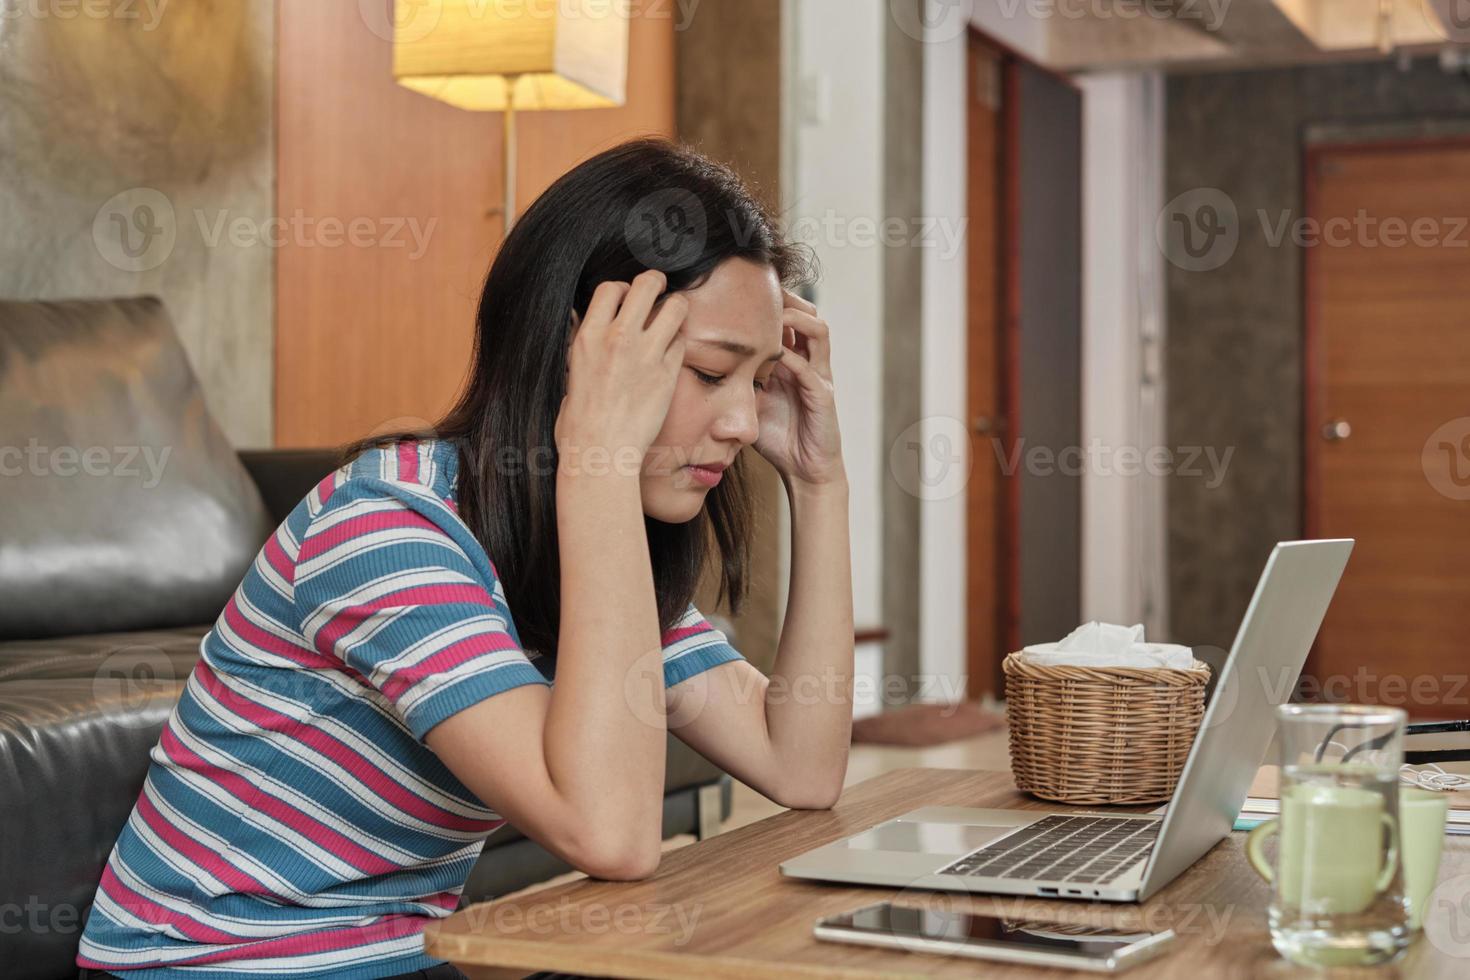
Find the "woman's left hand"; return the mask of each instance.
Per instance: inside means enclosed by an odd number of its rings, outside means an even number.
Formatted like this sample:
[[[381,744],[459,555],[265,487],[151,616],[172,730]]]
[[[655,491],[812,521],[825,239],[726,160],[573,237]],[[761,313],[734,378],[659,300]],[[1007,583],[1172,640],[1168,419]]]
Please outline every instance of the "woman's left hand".
[[[814,485],[837,482],[846,478],[842,455],[831,370],[829,329],[812,304],[790,292],[783,290],[783,355],[774,370],[759,400],[759,435],[754,445],[756,450],[778,470],[788,485],[794,481]]]

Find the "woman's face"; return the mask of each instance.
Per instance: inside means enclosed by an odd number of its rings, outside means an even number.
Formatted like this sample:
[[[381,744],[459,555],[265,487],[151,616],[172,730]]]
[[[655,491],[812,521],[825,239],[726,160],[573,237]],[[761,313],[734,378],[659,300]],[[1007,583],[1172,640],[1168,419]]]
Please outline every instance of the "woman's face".
[[[667,523],[685,523],[698,515],[708,493],[721,477],[717,470],[732,463],[740,450],[758,438],[758,399],[782,351],[783,297],[779,277],[770,266],[734,257],[721,263],[700,287],[682,292],[689,304],[689,314],[679,333],[685,341],[685,356],[666,420],[644,459],[640,480],[644,514]]]

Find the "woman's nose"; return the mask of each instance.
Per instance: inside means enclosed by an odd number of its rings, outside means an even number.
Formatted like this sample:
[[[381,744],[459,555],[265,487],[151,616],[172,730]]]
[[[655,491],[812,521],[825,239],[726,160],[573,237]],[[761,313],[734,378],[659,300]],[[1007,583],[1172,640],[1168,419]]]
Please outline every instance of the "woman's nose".
[[[754,444],[759,434],[759,423],[757,407],[757,392],[752,388],[746,393],[733,395],[731,401],[719,417],[716,435],[722,439],[735,439],[745,445]]]

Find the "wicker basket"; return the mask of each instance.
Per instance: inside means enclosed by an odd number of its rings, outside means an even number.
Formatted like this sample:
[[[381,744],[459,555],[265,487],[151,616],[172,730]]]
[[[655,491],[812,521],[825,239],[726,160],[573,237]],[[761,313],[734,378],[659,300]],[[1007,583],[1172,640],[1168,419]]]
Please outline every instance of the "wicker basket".
[[[1014,652],[1003,660],[1011,763],[1017,788],[1045,799],[1076,804],[1134,804],[1166,801],[1173,793],[1203,714],[1209,667],[1196,659],[1191,669],[1151,668],[1101,668],[1030,665]]]

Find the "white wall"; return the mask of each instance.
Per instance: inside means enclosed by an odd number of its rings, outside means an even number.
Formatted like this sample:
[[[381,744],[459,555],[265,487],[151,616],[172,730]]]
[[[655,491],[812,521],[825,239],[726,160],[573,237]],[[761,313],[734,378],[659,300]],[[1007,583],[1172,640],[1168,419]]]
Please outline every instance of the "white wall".
[[[1044,12],[1052,8],[1047,4],[1030,3],[1025,0],[968,0],[971,11],[971,23],[992,38],[1000,41],[1035,61],[1046,63],[1049,19],[1035,16],[1034,12]],[[965,6],[949,0],[925,0],[931,9],[946,6]]]
[[[961,485],[954,494],[921,501],[920,671],[950,680],[949,691],[962,692],[966,653],[966,498]],[[966,216],[966,101],[967,42],[965,32],[939,31],[924,48],[923,214],[959,226]],[[966,358],[967,354],[966,251],[963,245],[951,256],[940,248],[924,251],[922,282],[922,412],[926,422],[925,444],[935,429],[945,424],[961,433],[966,431]],[[930,24],[940,23],[931,11]]]
[[[887,447],[882,446],[882,247],[852,222],[881,222],[883,215],[883,42],[888,6],[884,0],[791,0],[788,64],[794,72],[787,139],[791,140],[785,220],[789,233],[815,248],[822,272],[815,301],[833,331],[833,374],[849,479],[856,625],[860,628],[879,624],[882,606],[881,494]],[[881,669],[881,648],[859,649],[858,674],[871,684]],[[860,715],[872,709],[871,704],[854,709]]]
[[[924,51],[923,215],[942,222],[961,223],[966,217],[967,128],[966,124],[967,32],[953,17],[966,6],[942,0],[926,0],[925,20],[930,26]],[[965,493],[959,492],[921,502],[920,670],[942,680],[935,688],[956,693],[963,691],[966,655],[966,528]],[[922,326],[922,407],[927,436],[943,431],[968,432],[965,371],[967,345],[966,252],[963,246],[952,255],[939,248],[924,252]],[[1029,15],[1027,3],[1002,4],[992,0],[972,0],[969,24],[1037,61],[1045,57],[1047,22]]]
[[[1154,219],[1162,206],[1163,84],[1158,73],[1110,72],[1078,77],[1084,100],[1083,446],[1099,448],[1083,483],[1082,618],[1130,624],[1143,621],[1149,634],[1159,638],[1165,631],[1163,477],[1126,473],[1118,448],[1162,445],[1161,333],[1163,324],[1162,255],[1153,242]]]
[[[788,92],[784,199],[788,229],[800,231],[835,217],[837,232],[797,235],[814,246],[823,267],[817,303],[834,329],[834,375],[852,493],[854,600],[859,627],[878,621],[882,604],[881,495],[888,450],[882,443],[882,256],[880,247],[848,242],[852,218],[883,219],[883,35],[890,12],[887,0],[786,0]],[[1148,248],[1161,168],[1160,84],[1154,75],[1118,74],[1084,79],[1084,401],[1083,436],[1113,445],[1135,444],[1161,421],[1139,400],[1143,331],[1160,330],[1157,250]],[[1148,569],[1162,569],[1162,499],[1136,483],[1089,475],[1084,484],[1083,616],[1146,623],[1156,632],[1163,599]],[[945,0],[928,0],[931,31],[924,55],[923,217],[960,222],[966,214],[965,31],[945,21]],[[964,493],[921,501],[920,671],[941,679],[931,691],[962,691],[966,638]],[[965,252],[926,247],[923,254],[922,414],[935,428],[965,424]],[[1032,58],[1045,58],[1046,24],[1025,14],[1029,5],[975,0],[972,23]],[[859,649],[858,676],[875,685],[881,669],[881,648]]]
[[[1162,204],[1162,83],[1156,73],[1114,73],[1077,79],[1083,91],[1083,444],[1096,440],[1106,447],[1162,443],[1162,378],[1157,375],[1163,324],[1160,253],[1152,244],[1152,218]],[[1163,480],[1089,473],[1083,484],[1082,618],[1143,623],[1157,637],[1165,632]],[[943,28],[943,0],[930,0],[929,23],[940,25],[925,51],[924,213],[948,221],[966,214],[966,42],[963,32]],[[921,513],[921,671],[959,681],[965,671],[965,512],[963,493],[923,503]],[[923,274],[923,413],[934,425],[966,423],[966,258],[963,250],[948,259],[927,249]],[[1027,4],[1016,4],[1014,17],[992,0],[976,0],[971,21],[985,33],[1038,60],[1045,58],[1045,22],[1025,16]]]

